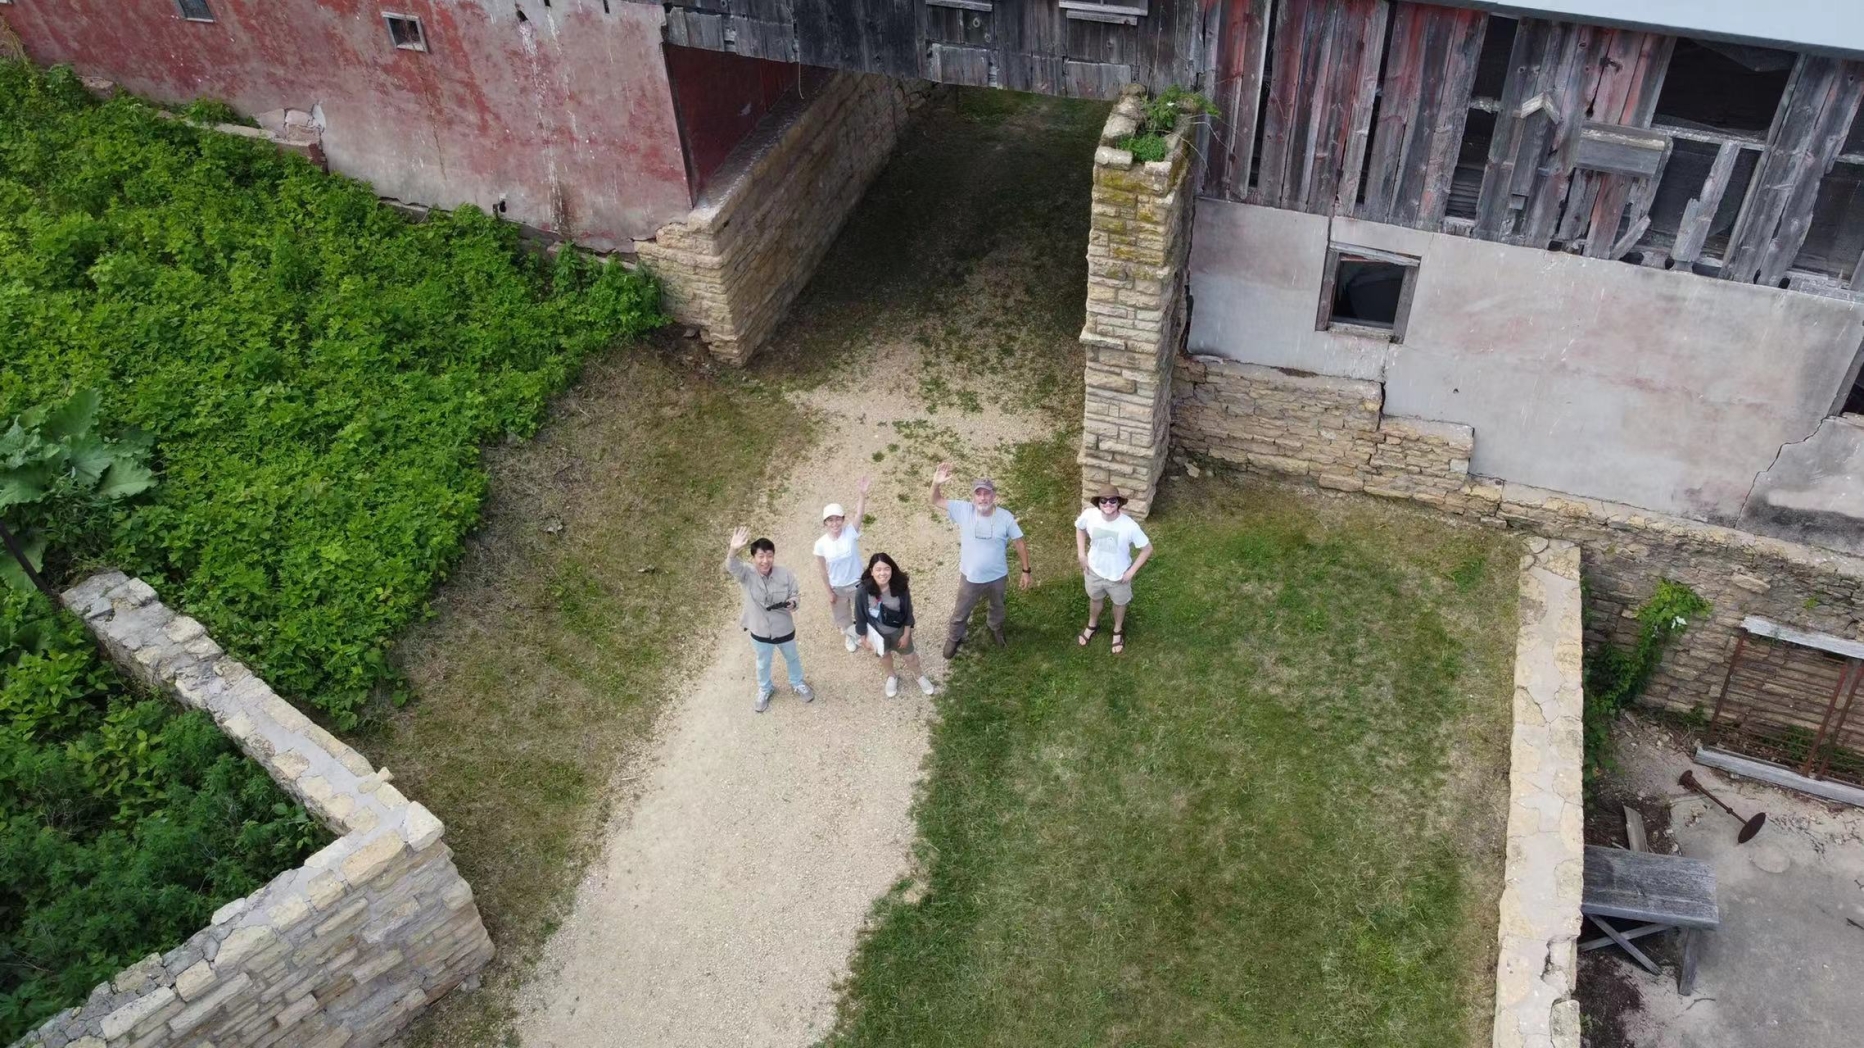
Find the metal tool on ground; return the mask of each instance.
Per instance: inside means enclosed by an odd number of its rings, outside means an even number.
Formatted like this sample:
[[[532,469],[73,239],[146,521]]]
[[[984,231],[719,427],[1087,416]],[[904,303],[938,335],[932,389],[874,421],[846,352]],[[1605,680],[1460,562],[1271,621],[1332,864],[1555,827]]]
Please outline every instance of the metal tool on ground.
[[[1679,778],[1679,784],[1707,798],[1737,819],[1743,818],[1733,808],[1712,793],[1695,778],[1692,770],[1685,770]],[[1765,811],[1745,820],[1743,825],[1737,836],[1737,844],[1745,844],[1756,836],[1765,823],[1767,817]]]

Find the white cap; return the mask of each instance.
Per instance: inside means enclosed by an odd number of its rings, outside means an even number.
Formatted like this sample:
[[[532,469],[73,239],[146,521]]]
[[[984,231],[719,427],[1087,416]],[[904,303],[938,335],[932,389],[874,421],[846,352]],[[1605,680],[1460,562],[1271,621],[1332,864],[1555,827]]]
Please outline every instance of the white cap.
[[[821,518],[825,520],[831,517],[846,517],[846,513],[840,503],[831,503],[824,507]]]

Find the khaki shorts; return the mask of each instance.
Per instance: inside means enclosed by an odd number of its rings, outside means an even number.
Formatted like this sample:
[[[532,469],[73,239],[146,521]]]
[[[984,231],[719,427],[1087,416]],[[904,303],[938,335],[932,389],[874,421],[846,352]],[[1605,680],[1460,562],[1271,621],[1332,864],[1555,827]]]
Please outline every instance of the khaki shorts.
[[[1110,598],[1115,605],[1124,607],[1133,600],[1133,589],[1131,581],[1108,581],[1090,571],[1085,573],[1085,588],[1090,599]]]
[[[846,630],[853,626],[855,598],[859,583],[843,587],[832,587],[834,596],[830,608],[835,626],[839,629]]]

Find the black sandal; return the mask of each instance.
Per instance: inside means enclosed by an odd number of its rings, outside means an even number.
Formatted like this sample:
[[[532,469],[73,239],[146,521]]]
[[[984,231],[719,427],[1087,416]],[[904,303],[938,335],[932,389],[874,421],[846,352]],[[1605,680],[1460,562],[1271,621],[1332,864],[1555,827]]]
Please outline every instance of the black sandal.
[[[1116,631],[1111,634],[1111,653],[1116,655],[1123,653],[1123,631]]]
[[[1078,645],[1084,647],[1088,645],[1098,629],[1098,625],[1085,627],[1077,639]]]

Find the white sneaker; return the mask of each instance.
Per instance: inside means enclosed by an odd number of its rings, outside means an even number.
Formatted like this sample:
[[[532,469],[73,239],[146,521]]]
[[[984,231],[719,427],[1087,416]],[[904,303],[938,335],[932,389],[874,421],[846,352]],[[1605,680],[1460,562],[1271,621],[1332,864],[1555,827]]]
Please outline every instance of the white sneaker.
[[[922,675],[918,677],[918,684],[924,694],[929,696],[935,694],[935,687],[932,681],[927,677]]]
[[[885,693],[887,697],[895,697],[898,693],[898,680],[897,676],[890,676],[886,678],[885,687]]]
[[[845,635],[844,640],[846,650],[851,653],[858,651],[860,645],[858,640],[852,635]]]

